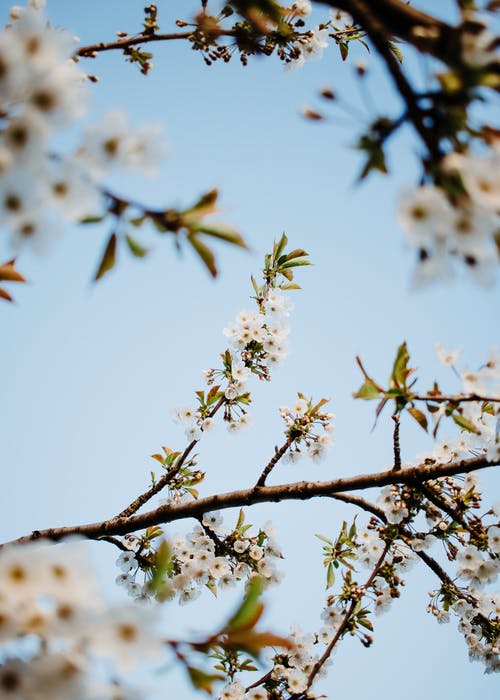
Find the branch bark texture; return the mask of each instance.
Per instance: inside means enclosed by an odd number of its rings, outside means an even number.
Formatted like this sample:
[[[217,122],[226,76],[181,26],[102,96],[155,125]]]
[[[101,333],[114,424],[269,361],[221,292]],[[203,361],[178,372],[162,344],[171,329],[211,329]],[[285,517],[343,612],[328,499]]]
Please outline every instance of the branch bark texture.
[[[38,530],[0,546],[26,543],[42,538],[54,541],[59,541],[69,536],[77,535],[90,539],[99,539],[104,537],[125,535],[155,525],[159,525],[189,518],[199,519],[203,514],[215,510],[222,510],[268,502],[277,502],[293,500],[309,500],[316,497],[328,497],[348,491],[358,491],[395,484],[406,484],[413,486],[438,478],[498,466],[499,462],[488,460],[484,456],[443,464],[424,465],[396,471],[391,468],[385,471],[326,481],[312,482],[305,481],[269,486],[259,486],[213,495],[189,502],[175,505],[164,505],[144,513],[130,517],[116,517],[96,523]]]

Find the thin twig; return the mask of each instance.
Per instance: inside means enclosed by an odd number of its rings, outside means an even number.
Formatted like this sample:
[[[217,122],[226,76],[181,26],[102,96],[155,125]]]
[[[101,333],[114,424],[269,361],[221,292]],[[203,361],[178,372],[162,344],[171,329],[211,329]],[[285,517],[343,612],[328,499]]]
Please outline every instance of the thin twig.
[[[315,663],[307,681],[306,692],[309,690],[313,683],[315,678],[323,666],[330,656],[335,646],[346,630],[351,616],[358,603],[358,602],[372,583],[379,571],[391,546],[391,542],[387,542],[382,553],[377,562],[368,579],[362,587],[361,597],[357,599],[352,600],[343,620],[338,629],[335,635],[328,645],[325,651],[319,660]]]
[[[337,500],[353,505],[355,505],[378,518],[385,523],[387,522],[385,514],[383,510],[366,500],[360,497],[349,494],[333,494],[330,498]]]
[[[387,34],[382,17],[374,13],[371,7],[363,0],[350,0],[349,3],[356,17],[385,63],[388,71],[392,78],[399,93],[406,103],[409,119],[425,145],[431,158],[435,162],[439,162],[443,154],[441,150],[436,130],[428,128],[424,122],[424,114],[419,105],[418,97],[402,70],[399,61],[390,47]]]
[[[76,53],[77,56],[84,57],[93,57],[98,53],[114,50],[125,50],[138,45],[155,42],[159,42],[177,40],[187,40],[195,34],[196,30],[190,31],[159,34],[140,34],[110,42],[99,42],[95,44],[80,47]],[[217,36],[233,36],[234,32],[230,30],[221,30]]]
[[[254,688],[259,686],[263,684],[272,677],[272,670],[270,670],[260,678],[250,685],[245,688],[245,693]]]
[[[465,521],[460,513],[446,502],[445,498],[436,493],[429,484],[419,484],[417,487],[426,497],[430,501],[438,508],[444,512],[454,521],[460,524],[465,530],[470,530],[469,526]]]
[[[472,402],[495,403],[500,403],[500,397],[491,397],[479,395],[475,393],[471,394],[441,395],[435,395],[431,394],[427,395],[411,395],[411,401],[419,401],[431,403],[453,403]]]
[[[215,548],[215,552],[216,556],[225,555],[231,552],[230,548],[226,545],[224,541],[219,538],[215,531],[208,526],[203,523],[203,515],[198,520],[205,533],[210,539],[214,544]]]
[[[394,462],[393,467],[393,471],[399,471],[402,465],[401,460],[401,454],[399,434],[400,430],[400,418],[398,414],[393,414],[392,418],[394,422],[393,441]]]
[[[277,463],[284,455],[293,442],[293,438],[288,437],[284,444],[280,448],[276,448],[275,453],[273,457],[268,463],[263,470],[259,478],[256,483],[256,488],[264,487],[267,477]]]
[[[110,536],[106,536],[99,538],[99,541],[104,541],[114,545],[119,549],[124,552],[128,552],[133,554],[138,563],[148,567],[152,564],[147,558],[139,553],[128,547],[120,540],[114,537]]]
[[[135,513],[147,502],[155,495],[165,488],[178,474],[185,463],[187,458],[197,443],[197,440],[193,440],[186,448],[175,464],[156,484],[133,500],[129,505],[118,514],[117,518],[130,517]],[[209,414],[209,417],[213,417],[226,402],[226,399],[223,395]]]

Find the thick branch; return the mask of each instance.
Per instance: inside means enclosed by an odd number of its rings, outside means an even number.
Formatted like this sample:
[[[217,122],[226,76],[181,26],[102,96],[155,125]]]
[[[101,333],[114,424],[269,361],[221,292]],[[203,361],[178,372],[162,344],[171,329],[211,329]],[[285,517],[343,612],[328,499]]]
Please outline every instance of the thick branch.
[[[322,482],[300,482],[283,484],[274,486],[254,487],[210,496],[189,502],[175,505],[164,505],[145,513],[128,518],[118,517],[96,523],[35,531],[31,534],[5,544],[20,544],[43,538],[55,541],[59,541],[71,535],[78,535],[91,539],[98,539],[104,536],[123,535],[155,525],[164,524],[188,518],[199,518],[206,512],[253,505],[258,503],[294,500],[309,500],[315,497],[327,497],[348,491],[355,491],[401,483],[412,485],[446,476],[498,466],[498,460],[492,461],[482,457],[442,464],[423,465],[394,472],[392,468],[381,472]]]

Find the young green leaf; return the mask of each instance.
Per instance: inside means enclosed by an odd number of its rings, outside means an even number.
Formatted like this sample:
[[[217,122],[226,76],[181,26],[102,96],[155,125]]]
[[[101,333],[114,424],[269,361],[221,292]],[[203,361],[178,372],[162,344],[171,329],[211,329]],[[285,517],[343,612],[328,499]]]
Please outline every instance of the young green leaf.
[[[251,579],[247,588],[243,601],[235,613],[228,622],[225,628],[225,631],[248,630],[254,627],[263,612],[263,605],[259,600],[263,587],[262,578],[256,577]]]
[[[135,239],[131,235],[126,235],[125,239],[129,249],[132,254],[136,257],[142,258],[146,256],[149,251],[149,249],[143,246]]]
[[[353,397],[366,400],[370,400],[374,399],[379,398],[383,395],[383,391],[381,389],[372,379],[366,378],[363,384],[357,392],[353,394]]]
[[[217,270],[215,262],[215,257],[212,251],[198,238],[194,235],[189,235],[188,240],[191,245],[202,261],[213,278],[217,276]]]
[[[96,274],[94,278],[94,282],[100,279],[115,266],[116,259],[117,237],[115,233],[113,233],[108,240]]]

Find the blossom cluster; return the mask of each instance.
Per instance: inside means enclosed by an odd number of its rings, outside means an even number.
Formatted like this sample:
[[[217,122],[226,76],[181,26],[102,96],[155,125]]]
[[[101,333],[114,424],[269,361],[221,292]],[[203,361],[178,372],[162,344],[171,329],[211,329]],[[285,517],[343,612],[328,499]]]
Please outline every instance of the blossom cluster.
[[[286,70],[291,70],[302,66],[308,61],[322,58],[323,52],[328,46],[329,28],[332,28],[340,32],[353,28],[352,19],[348,13],[331,9],[329,21],[325,22],[314,28],[307,31],[292,44],[292,49],[285,64]],[[301,0],[292,4],[291,11],[292,13],[301,17],[306,17],[311,13],[312,9],[311,3],[307,0]]]
[[[336,416],[332,413],[326,413],[319,410],[325,402],[324,400],[315,406],[311,400],[307,400],[304,395],[299,393],[298,398],[291,407],[285,406],[280,407],[279,411],[287,427],[286,434],[293,444],[284,457],[284,462],[295,463],[303,456],[300,446],[304,443],[308,456],[315,462],[321,462],[326,456],[328,449],[334,444],[332,436],[333,426],[331,422]],[[324,432],[318,433],[318,428]]]
[[[296,626],[291,629],[290,638],[294,646],[289,652],[274,654],[272,670],[262,687],[253,688],[246,693],[238,680],[224,687],[220,695],[221,700],[268,700],[268,690],[283,698],[294,697],[309,690],[317,680],[324,677],[336,650],[333,646],[327,659],[323,658],[325,647],[329,647],[335,638],[339,639],[348,631],[359,637],[366,646],[371,645],[371,638],[365,630],[372,630],[368,609],[359,605],[355,616],[348,608],[353,595],[360,600],[368,592],[373,600],[376,615],[387,609],[391,600],[399,595],[398,587],[405,584],[398,575],[407,570],[412,562],[412,554],[408,549],[393,545],[390,552],[386,552],[386,542],[371,530],[364,530],[356,534],[351,542],[359,554],[361,564],[372,569],[384,558],[384,567],[378,569],[374,580],[370,584],[369,591],[355,583],[351,577],[352,565],[348,565],[340,594],[328,596],[327,603],[321,614],[322,626],[317,633],[305,633]]]
[[[319,646],[318,639],[314,634],[303,632],[299,626],[292,626],[289,636],[293,646],[290,652],[275,654],[272,659],[273,665],[266,684],[278,698],[288,698],[304,692],[307,688],[309,675],[320,658],[323,645]],[[264,686],[257,686],[246,691],[240,681],[236,680],[224,686],[219,695],[220,700],[268,700],[268,689]],[[332,663],[328,660],[317,673],[317,678],[324,678],[326,674],[326,668]]]
[[[486,673],[500,672],[500,594],[486,587],[495,582],[500,572],[500,524],[497,519],[497,524],[484,525],[481,538],[471,537],[469,543],[461,548],[456,556],[458,567],[456,578],[457,586],[454,590],[444,585],[440,590],[430,592],[431,601],[427,608],[437,619],[441,623],[449,623],[451,611],[458,619],[458,630],[463,636],[468,647],[470,660],[483,662]],[[500,506],[496,506],[489,512],[500,519]],[[460,580],[466,581],[466,586],[457,585]]]
[[[431,453],[419,456],[420,462],[424,459],[442,463],[468,458],[473,455],[484,454],[490,461],[500,458],[500,440],[499,427],[500,405],[500,353],[497,347],[491,349],[486,360],[478,370],[472,370],[465,364],[460,369],[457,365],[461,353],[459,349],[448,351],[439,342],[435,347],[440,363],[451,367],[460,380],[461,394],[465,396],[477,396],[479,400],[472,400],[461,402],[459,407],[452,415],[455,421],[462,429],[457,437],[437,441]],[[436,426],[449,412],[449,407],[443,401],[431,414]]]
[[[244,407],[250,402],[250,394],[247,389],[247,384],[252,374],[263,380],[270,380],[272,368],[286,357],[288,353],[287,337],[290,331],[290,327],[286,320],[293,307],[289,297],[270,287],[258,301],[258,309],[254,311],[243,310],[238,313],[234,322],[229,324],[223,332],[230,346],[221,356],[223,365],[221,369],[212,368],[204,372],[204,376],[208,386],[212,388],[205,397],[205,392],[197,392],[199,407],[193,408],[186,406],[175,408],[173,415],[174,421],[186,426],[186,436],[192,440],[200,440],[203,432],[211,429],[215,424],[213,415],[216,402],[221,400],[224,406],[224,419],[230,432],[236,432],[247,426],[250,421],[248,414]]]
[[[428,481],[424,490],[412,490],[405,487],[385,487],[378,502],[389,524],[403,527],[406,542],[417,555],[440,542],[450,560],[456,560],[458,567],[455,579],[446,579],[438,591],[431,591],[432,602],[426,607],[440,623],[449,622],[451,610],[460,618],[458,628],[466,640],[471,661],[478,660],[483,662],[487,673],[500,671],[500,594],[484,588],[496,582],[500,569],[500,506],[495,506],[480,517],[472,512],[480,507],[481,497],[478,491],[478,475],[472,472],[462,479],[449,477]],[[384,544],[371,532],[369,545],[362,560],[371,565]],[[428,529],[421,532],[415,530],[419,513],[424,513]],[[386,602],[390,602],[390,589],[384,592]],[[384,600],[377,597],[376,606],[384,605]],[[487,521],[491,515],[497,518],[496,522]],[[368,555],[373,546],[375,556]],[[461,580],[466,582],[465,586],[460,584]]]
[[[453,197],[441,186],[430,184],[422,185],[404,192],[401,198],[399,215],[400,223],[405,232],[408,244],[419,249],[419,262],[413,282],[418,286],[439,278],[450,279],[455,273],[453,259],[461,259],[477,282],[484,286],[491,286],[495,278],[499,255],[494,236],[499,224],[500,202],[500,147],[496,142],[487,155],[451,153],[445,157],[442,166],[444,175],[460,182],[462,195]]]
[[[115,581],[125,587],[131,597],[140,599],[155,596],[163,600],[177,599],[181,605],[197,599],[205,588],[214,593],[234,586],[241,581],[247,581],[253,576],[258,575],[266,585],[278,583],[281,579],[281,574],[274,562],[283,556],[274,537],[275,531],[271,523],[266,523],[255,535],[249,532],[250,525],[244,524],[244,516],[242,511],[235,527],[229,532],[225,529],[220,512],[205,513],[201,524],[188,533],[175,535],[169,539],[169,563],[161,584],[156,583],[155,590],[151,586],[151,578],[155,569],[155,556],[142,556],[131,549],[118,557],[117,564],[122,572]],[[137,581],[138,574],[142,576],[142,584]]]
[[[86,112],[88,76],[78,70],[74,57],[77,40],[64,30],[52,27],[43,13],[43,2],[32,0],[27,7],[14,6],[10,13],[11,21],[0,34],[0,224],[10,232],[9,245],[15,252],[27,245],[39,253],[45,252],[56,239],[63,220],[77,222],[89,216],[101,217],[107,209],[101,179],[112,167],[141,169],[150,172],[164,156],[165,148],[157,127],[143,127],[131,133],[123,114],[111,113],[95,124],[90,125],[81,137],[80,143],[72,153],[61,155],[54,151],[54,138],[61,130],[73,126]]]
[[[0,697],[48,700],[73,698],[77,700],[111,700],[142,697],[140,690],[124,686],[117,675],[133,669],[140,658],[162,660],[164,645],[157,628],[157,616],[152,608],[137,604],[108,606],[103,599],[82,545],[77,543],[54,546],[45,542],[3,549],[0,553],[0,653],[2,657],[0,668]],[[103,663],[112,674],[113,681],[98,675]]]

